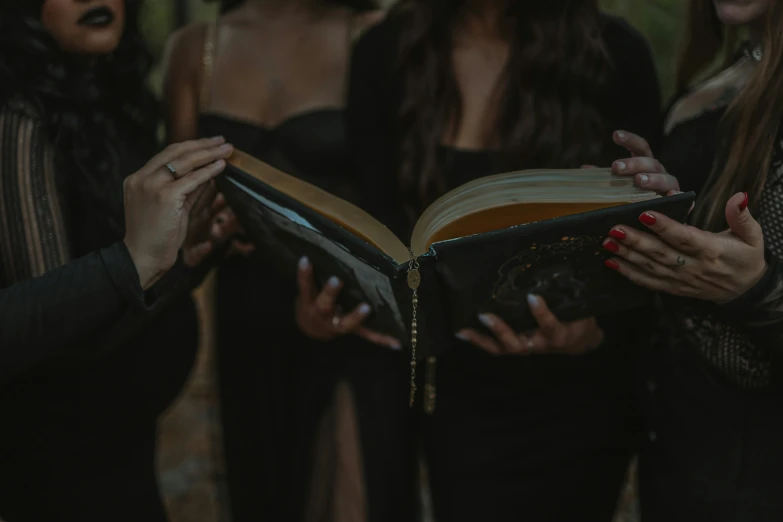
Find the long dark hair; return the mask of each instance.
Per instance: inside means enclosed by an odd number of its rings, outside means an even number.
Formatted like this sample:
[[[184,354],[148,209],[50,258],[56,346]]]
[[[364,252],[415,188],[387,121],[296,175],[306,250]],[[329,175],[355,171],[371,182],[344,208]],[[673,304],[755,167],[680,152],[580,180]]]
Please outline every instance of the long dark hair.
[[[581,164],[598,161],[603,151],[603,122],[597,106],[609,73],[609,58],[603,44],[597,0],[549,0],[545,1],[507,0],[505,18],[513,23],[506,67],[496,87],[494,112],[496,121],[488,126],[493,134],[485,137],[487,145],[498,145],[505,154],[509,170],[529,167],[577,167]],[[445,190],[446,183],[436,166],[437,148],[442,139],[458,131],[461,118],[461,98],[453,71],[452,57],[454,26],[465,4],[465,0],[402,0],[392,15],[405,17],[404,32],[400,46],[400,68],[404,83],[404,93],[399,115],[399,130],[402,160],[398,182],[404,201],[417,200],[422,207]]]
[[[42,25],[40,17],[44,0],[19,2],[3,2],[0,8],[0,105],[20,101],[33,108],[40,118],[56,148],[58,162],[75,175],[79,192],[95,204],[106,205],[110,217],[122,208],[121,190],[118,195],[116,179],[111,179],[123,165],[117,165],[116,130],[120,125],[131,135],[127,138],[134,144],[149,144],[154,138],[158,121],[158,106],[145,81],[154,61],[145,45],[137,26],[137,16],[142,0],[126,0],[126,28],[118,48],[109,56],[99,57],[91,64],[65,53]]]
[[[748,192],[751,211],[755,212],[770,169],[776,140],[783,120],[783,32],[780,28],[783,23],[783,1],[769,2],[769,11],[766,16],[766,25],[761,45],[763,56],[752,77],[739,95],[733,100],[721,122],[718,155],[705,191],[701,194],[694,211],[694,222],[707,230],[718,231],[726,228],[724,209],[726,202],[733,194],[742,191]],[[689,17],[689,37],[681,59],[678,77],[682,87],[687,87],[698,71],[702,71],[715,61],[720,52],[724,51],[728,57],[733,57],[737,39],[734,30],[723,27],[718,18],[712,0],[691,0]]]
[[[344,6],[358,12],[374,10],[378,8],[377,2],[374,0],[325,0],[329,3]],[[223,13],[227,12],[237,7],[248,0],[219,0],[220,4],[220,12]],[[216,0],[208,0],[212,2]]]

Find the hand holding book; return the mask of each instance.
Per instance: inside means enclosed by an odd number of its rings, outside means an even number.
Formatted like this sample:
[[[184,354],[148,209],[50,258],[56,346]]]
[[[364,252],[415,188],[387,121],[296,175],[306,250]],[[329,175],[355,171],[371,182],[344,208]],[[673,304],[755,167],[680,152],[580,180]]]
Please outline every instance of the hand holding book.
[[[298,263],[297,280],[299,291],[296,303],[296,322],[304,334],[313,339],[327,341],[352,333],[374,344],[397,350],[401,350],[401,343],[393,337],[379,333],[362,326],[362,322],[368,317],[371,311],[370,304],[362,303],[357,306],[349,314],[341,315],[336,302],[344,284],[337,278],[332,275],[322,290],[318,294],[312,266],[307,258],[303,256]]]
[[[539,328],[529,333],[517,333],[499,317],[493,314],[482,314],[478,319],[495,335],[494,339],[473,329],[463,329],[456,334],[458,338],[469,342],[493,355],[524,355],[554,353],[578,355],[591,351],[602,343],[604,334],[594,317],[579,320],[567,323],[560,322],[547,305],[543,298],[530,294],[526,299]]]
[[[662,164],[655,158],[647,141],[643,138],[633,133],[621,130],[617,130],[613,135],[613,141],[619,146],[623,147],[632,154],[632,158],[616,160],[612,165],[612,173],[617,176],[633,177],[634,184],[641,189],[655,192],[661,195],[672,195],[680,192],[679,181],[673,176],[667,173]]]

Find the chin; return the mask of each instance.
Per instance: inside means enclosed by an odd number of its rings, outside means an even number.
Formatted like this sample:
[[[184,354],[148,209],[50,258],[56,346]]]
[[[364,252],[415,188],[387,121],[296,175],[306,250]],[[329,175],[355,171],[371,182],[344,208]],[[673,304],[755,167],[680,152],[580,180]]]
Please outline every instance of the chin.
[[[742,26],[754,24],[765,15],[768,7],[768,0],[715,0],[715,5],[718,17],[723,24],[733,26]]]
[[[78,47],[71,50],[77,54],[95,56],[110,54],[116,50],[119,45],[122,35],[122,31],[112,31],[107,29],[99,31],[93,30],[80,39]]]

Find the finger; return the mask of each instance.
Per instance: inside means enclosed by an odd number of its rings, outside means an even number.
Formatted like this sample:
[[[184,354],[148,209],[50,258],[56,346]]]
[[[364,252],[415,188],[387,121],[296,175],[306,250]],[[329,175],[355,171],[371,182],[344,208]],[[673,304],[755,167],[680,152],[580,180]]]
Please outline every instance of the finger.
[[[642,213],[639,217],[639,221],[658,236],[661,240],[676,250],[678,254],[683,253],[694,256],[706,248],[706,233],[692,226],[680,223],[661,213],[649,211]],[[627,227],[616,227],[629,236],[624,240],[625,244],[630,246],[628,241],[635,241],[635,238],[649,237],[651,236]],[[646,246],[651,247],[660,247],[660,244],[647,241]],[[659,251],[648,257],[659,258]]]
[[[297,282],[299,290],[299,296],[305,303],[310,303],[315,299],[316,293],[312,266],[307,257],[303,257],[298,261]]]
[[[582,169],[592,169],[597,168],[597,166],[588,164],[585,164],[580,167]]]
[[[189,203],[191,210],[191,214],[197,214],[209,210],[210,205],[213,203],[217,194],[217,189],[213,179],[208,182],[203,184],[188,196]],[[215,213],[205,212],[209,215],[211,215]]]
[[[172,185],[179,195],[186,197],[196,190],[198,187],[222,173],[225,168],[226,164],[225,160],[220,159],[206,166],[194,171],[187,175],[173,182]]]
[[[643,138],[633,133],[622,130],[618,130],[613,135],[613,139],[616,144],[623,147],[627,150],[634,156],[653,157],[651,149],[648,142]]]
[[[341,317],[333,324],[334,328],[338,333],[345,334],[349,333],[357,329],[360,325],[371,313],[371,308],[367,303],[363,303],[358,306],[350,313]]]
[[[687,297],[695,297],[698,291],[686,282],[679,281],[675,283],[671,280],[657,277],[639,268],[625,260],[620,258],[613,258],[605,261],[604,263],[607,268],[616,271],[635,284],[654,291],[664,292],[675,295]]]
[[[603,243],[603,248],[643,269],[649,273],[661,277],[669,277],[678,278],[674,272],[677,268],[694,263],[693,259],[684,254],[679,253],[654,238],[650,241],[642,240],[630,247],[608,237]]]
[[[232,242],[232,250],[242,255],[248,256],[255,250],[255,246],[251,243],[236,240]]]
[[[504,350],[502,349],[500,344],[490,337],[483,335],[476,331],[471,329],[465,329],[458,332],[455,336],[459,339],[468,342],[481,349],[493,355],[499,356],[504,354]]]
[[[225,143],[221,145],[204,149],[199,149],[187,151],[182,155],[168,162],[176,171],[175,177],[180,178],[195,170],[220,159],[227,159],[233,152],[233,145]],[[163,168],[169,169],[164,166]]]
[[[550,340],[548,336],[539,330],[537,330],[530,335],[525,337],[524,342],[529,353],[534,354],[542,354],[550,351]]]
[[[517,333],[512,329],[500,318],[492,314],[480,314],[479,319],[495,336],[501,344],[505,352],[516,353],[524,350],[525,347]]]
[[[187,266],[194,267],[200,264],[213,250],[213,245],[211,241],[206,241],[189,248],[183,258]]]
[[[336,300],[344,284],[338,278],[333,276],[328,279],[327,283],[315,299],[314,304],[315,309],[319,315],[333,317],[334,315],[334,308]]]
[[[747,193],[738,193],[731,197],[726,205],[725,214],[728,225],[733,235],[737,237],[750,246],[763,247],[764,243],[762,230],[759,224],[753,217],[748,208],[749,198]]]
[[[634,185],[642,189],[655,192],[658,194],[666,194],[672,192],[679,192],[680,186],[677,178],[669,174],[662,174],[651,173],[647,174],[637,174],[634,178]]]
[[[399,340],[393,337],[379,333],[364,327],[359,327],[354,332],[354,334],[374,344],[386,347],[393,350],[398,351],[402,349],[402,345]]]
[[[544,299],[539,296],[528,294],[527,299],[532,314],[539,326],[539,333],[551,339],[558,335],[565,327],[550,310]]]
[[[634,157],[615,161],[612,165],[612,171],[614,175],[621,176],[630,176],[640,174],[665,173],[665,169],[657,159],[650,157]]]
[[[140,172],[144,176],[148,176],[158,171],[176,158],[190,151],[212,147],[225,143],[225,139],[220,135],[215,137],[188,141],[170,145],[154,157],[144,166]]]

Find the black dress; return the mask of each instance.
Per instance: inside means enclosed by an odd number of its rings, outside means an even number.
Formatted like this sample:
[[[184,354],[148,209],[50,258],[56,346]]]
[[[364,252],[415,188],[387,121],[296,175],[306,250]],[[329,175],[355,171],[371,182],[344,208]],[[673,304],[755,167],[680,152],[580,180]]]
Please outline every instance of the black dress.
[[[235,256],[222,262],[217,277],[217,351],[218,381],[228,488],[232,515],[237,522],[260,520],[300,520],[309,502],[313,463],[317,453],[315,433],[334,397],[337,382],[346,382],[351,390],[358,420],[368,521],[409,520],[413,504],[413,460],[408,433],[409,413],[405,399],[407,365],[404,356],[349,336],[326,343],[311,340],[302,334],[295,322],[294,309],[297,290],[295,281],[281,276],[261,250],[250,257]],[[221,135],[237,147],[280,169],[346,198],[351,194],[351,167],[345,144],[343,110],[329,109],[298,114],[270,129],[214,114],[201,114],[199,128],[202,136]]]
[[[0,248],[4,252],[0,270],[0,286],[20,297],[16,313],[2,319],[2,330],[17,330],[20,339],[28,339],[36,357],[18,357],[14,374],[6,373],[0,387],[0,517],[7,522],[52,520],[77,522],[167,520],[158,492],[154,466],[156,419],[180,391],[192,366],[197,345],[197,317],[188,292],[198,278],[179,264],[148,292],[142,292],[136,269],[122,241],[124,230],[122,200],[122,178],[140,168],[156,149],[152,137],[145,141],[120,126],[108,137],[115,146],[116,160],[108,172],[105,199],[94,200],[75,189],[84,177],[54,161],[55,154],[40,114],[25,103],[7,103],[0,113],[2,140],[0,151]]]
[[[611,520],[632,452],[636,425],[632,410],[632,345],[629,318],[600,318],[608,339],[597,351],[584,356],[496,357],[455,339],[452,353],[437,360],[437,401],[434,414],[423,419],[423,434],[436,516],[439,521],[606,521]],[[396,168],[400,164],[396,123],[404,88],[396,70],[398,42],[405,22],[392,17],[363,36],[355,51],[348,108],[349,132],[358,164],[362,204],[399,234],[407,233],[395,195]],[[624,129],[653,137],[659,133],[660,103],[657,80],[650,51],[643,38],[621,19],[603,17],[603,37],[616,71],[602,99],[601,113],[608,119],[607,143],[613,129]],[[502,159],[494,152],[457,150],[441,146],[437,162],[450,188],[482,176],[500,172]],[[627,152],[612,149],[613,157],[623,157]]]
[[[643,522],[688,522],[696,519],[717,522],[762,522],[783,520],[783,479],[779,471],[783,466],[783,399],[780,358],[783,353],[783,268],[779,260],[783,258],[783,134],[775,138],[775,154],[756,216],[762,226],[770,269],[760,282],[745,295],[723,306],[662,295],[655,311],[657,339],[640,361],[639,393],[645,422],[644,442],[640,456],[640,489]],[[715,161],[718,128],[725,109],[715,108],[677,125],[664,141],[660,156],[663,165],[679,179],[682,190],[702,191]]]

